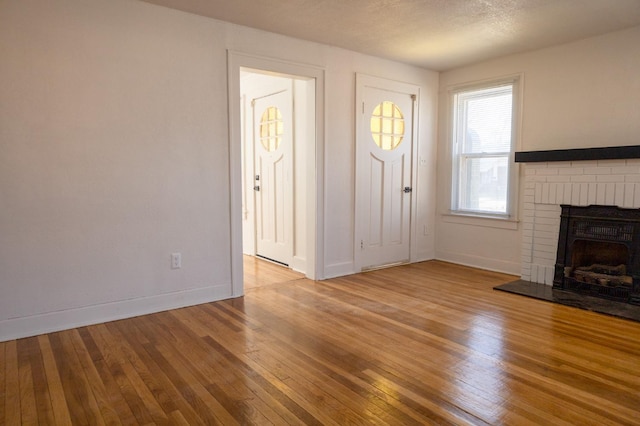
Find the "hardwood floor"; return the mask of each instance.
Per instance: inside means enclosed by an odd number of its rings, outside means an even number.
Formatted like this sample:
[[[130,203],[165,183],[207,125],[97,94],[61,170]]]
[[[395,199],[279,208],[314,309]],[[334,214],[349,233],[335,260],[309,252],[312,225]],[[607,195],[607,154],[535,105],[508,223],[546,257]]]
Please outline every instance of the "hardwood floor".
[[[245,293],[250,290],[260,287],[300,279],[304,279],[304,274],[296,272],[280,265],[251,256],[245,255],[243,259],[244,271],[244,283]]]
[[[260,424],[488,424],[585,425],[640,424],[640,323],[628,321],[492,290],[495,285],[515,279],[511,276],[432,261],[317,282],[270,264],[248,265],[246,297],[12,341],[0,343],[0,424]],[[263,278],[255,278],[258,267]]]

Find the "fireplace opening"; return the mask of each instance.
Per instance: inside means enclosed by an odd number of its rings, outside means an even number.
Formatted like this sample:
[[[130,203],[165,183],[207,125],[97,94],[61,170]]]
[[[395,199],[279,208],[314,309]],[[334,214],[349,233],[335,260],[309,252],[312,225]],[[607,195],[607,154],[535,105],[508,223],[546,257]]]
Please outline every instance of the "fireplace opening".
[[[556,264],[553,287],[640,305],[640,209],[624,209],[613,206],[574,206],[562,205],[562,212]]]
[[[633,277],[627,274],[627,265],[629,257],[629,251],[626,245],[618,243],[583,240],[577,240],[573,242],[572,253],[572,260],[571,265],[565,275],[581,283],[594,284],[609,287],[631,287],[633,282]]]

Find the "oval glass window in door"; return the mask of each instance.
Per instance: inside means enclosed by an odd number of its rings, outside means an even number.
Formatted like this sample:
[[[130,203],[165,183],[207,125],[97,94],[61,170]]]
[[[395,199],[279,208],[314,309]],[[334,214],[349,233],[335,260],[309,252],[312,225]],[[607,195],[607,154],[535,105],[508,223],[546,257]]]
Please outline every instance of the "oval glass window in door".
[[[384,101],[376,106],[371,116],[370,125],[370,129],[373,139],[377,146],[384,150],[392,150],[396,148],[401,144],[404,137],[405,129],[405,121],[401,110],[396,104],[390,101]]]
[[[284,125],[281,112],[276,106],[271,106],[266,108],[261,117],[260,124],[260,141],[265,150],[272,152],[277,150],[282,140],[282,136],[284,133]]]

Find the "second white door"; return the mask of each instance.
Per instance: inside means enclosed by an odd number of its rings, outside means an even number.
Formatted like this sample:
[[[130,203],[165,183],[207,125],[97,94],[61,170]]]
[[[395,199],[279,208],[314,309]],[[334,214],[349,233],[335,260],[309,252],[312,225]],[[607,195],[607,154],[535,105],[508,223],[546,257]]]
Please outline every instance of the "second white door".
[[[360,114],[357,147],[357,235],[356,260],[362,270],[369,268],[410,261],[411,207],[413,193],[412,172],[414,125],[413,121],[416,92],[400,84],[359,76],[361,80],[365,79],[366,83],[360,82]]]
[[[254,129],[254,186],[256,213],[256,255],[287,265],[290,264],[293,254],[293,147],[292,91],[290,87],[252,101]]]

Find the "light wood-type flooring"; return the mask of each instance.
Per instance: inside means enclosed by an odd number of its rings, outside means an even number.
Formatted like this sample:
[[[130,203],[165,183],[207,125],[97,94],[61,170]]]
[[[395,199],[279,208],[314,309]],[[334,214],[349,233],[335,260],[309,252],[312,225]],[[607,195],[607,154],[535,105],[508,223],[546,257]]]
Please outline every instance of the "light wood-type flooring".
[[[89,424],[202,424],[409,425],[428,424],[587,425],[640,424],[640,324],[493,290],[493,286],[512,280],[516,277],[435,261],[426,262],[316,282],[280,267],[248,258],[245,267],[247,291],[245,297],[0,343],[0,425]]]

